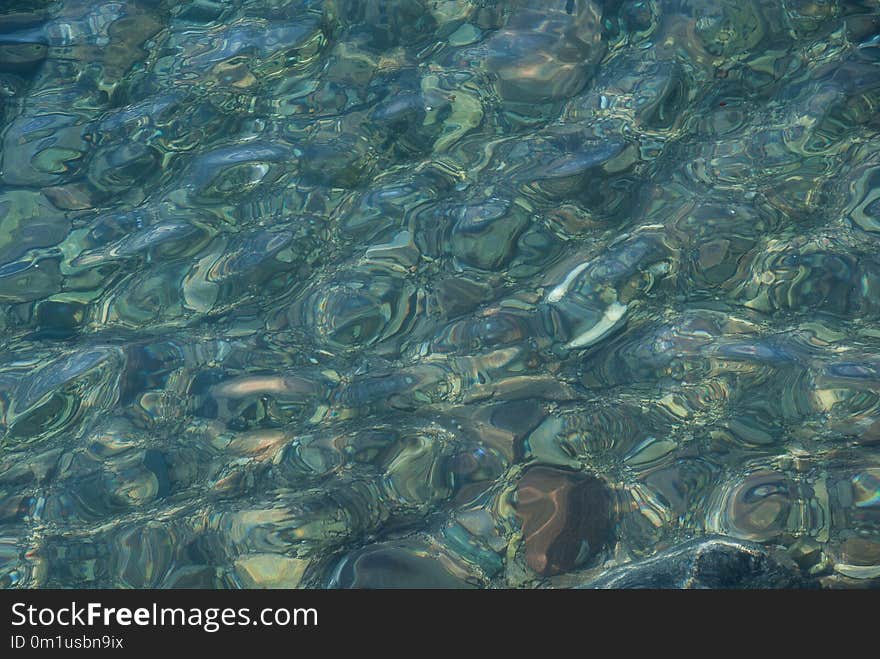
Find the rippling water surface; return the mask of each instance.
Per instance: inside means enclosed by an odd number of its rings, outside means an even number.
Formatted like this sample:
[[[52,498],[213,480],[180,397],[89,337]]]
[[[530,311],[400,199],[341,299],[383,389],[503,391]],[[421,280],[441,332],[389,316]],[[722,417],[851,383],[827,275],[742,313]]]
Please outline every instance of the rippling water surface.
[[[329,586],[560,587],[624,583],[662,563],[667,573],[705,537],[752,558],[752,571],[709,586],[749,584],[757,565],[773,565],[770,585],[848,587],[880,584],[880,11],[871,0],[4,0],[0,13],[0,587],[325,587]]]

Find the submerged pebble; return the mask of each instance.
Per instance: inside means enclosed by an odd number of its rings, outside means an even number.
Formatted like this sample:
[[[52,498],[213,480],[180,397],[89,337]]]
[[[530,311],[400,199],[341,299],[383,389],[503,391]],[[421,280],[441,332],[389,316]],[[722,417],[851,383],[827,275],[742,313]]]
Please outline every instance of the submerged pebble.
[[[566,572],[593,559],[609,541],[612,527],[610,494],[602,481],[592,475],[572,473],[537,465],[526,471],[517,487],[517,515],[521,520],[526,563],[536,572],[545,576]]]

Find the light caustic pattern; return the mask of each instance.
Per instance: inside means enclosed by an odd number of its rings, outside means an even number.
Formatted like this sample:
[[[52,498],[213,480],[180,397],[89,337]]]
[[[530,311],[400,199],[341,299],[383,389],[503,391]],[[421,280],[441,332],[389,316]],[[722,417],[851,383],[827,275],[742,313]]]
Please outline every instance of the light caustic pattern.
[[[861,587],[880,581],[880,11],[862,0],[10,0],[0,13],[0,587],[556,587],[647,584]],[[743,552],[752,557],[740,575],[700,567]]]

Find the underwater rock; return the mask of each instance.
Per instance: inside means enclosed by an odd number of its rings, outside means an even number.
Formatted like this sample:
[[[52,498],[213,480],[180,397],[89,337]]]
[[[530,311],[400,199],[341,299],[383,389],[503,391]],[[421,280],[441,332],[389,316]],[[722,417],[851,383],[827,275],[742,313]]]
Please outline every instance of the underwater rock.
[[[453,253],[465,263],[475,267],[490,270],[495,270],[506,264],[513,256],[515,249],[515,242],[529,221],[523,209],[506,204],[498,200],[492,200],[485,203],[461,208],[456,214],[458,218],[453,228],[450,243]]]
[[[22,365],[4,375],[17,375],[11,397],[12,404],[4,409],[2,418],[5,440],[15,443],[44,441],[76,426],[80,433],[89,427],[89,422],[114,405],[118,399],[117,384],[123,361],[121,350],[108,346],[81,347],[68,354],[56,356],[44,355],[46,363],[37,367],[32,364],[23,372]]]
[[[0,267],[5,266],[25,255],[29,250],[55,245],[63,240],[70,227],[70,223],[49,201],[42,193],[23,190],[12,190],[0,193]]]
[[[451,589],[474,588],[473,584],[469,583],[460,575],[453,574],[442,561],[425,549],[401,543],[388,543],[368,546],[345,557],[337,566],[330,580],[329,588],[350,588],[373,589],[392,588],[415,589]]]
[[[606,574],[582,586],[586,588],[609,589],[766,589],[816,587],[816,583],[803,577],[794,563],[786,560],[757,544],[719,536],[707,536],[682,543],[642,561],[612,569]]]
[[[429,38],[436,26],[435,19],[424,0],[330,0],[324,3],[325,19],[332,24],[338,25],[348,30],[348,37],[354,40],[363,42],[367,47],[379,50],[385,50],[400,45],[412,45]]]
[[[48,40],[42,29],[44,18],[36,14],[16,13],[0,16],[0,72],[8,72],[22,74],[31,74],[39,68],[48,55],[49,47]]]
[[[299,147],[301,155],[300,162],[300,175],[304,183],[311,185],[327,185],[332,187],[353,188],[365,177],[370,174],[374,161],[372,154],[373,148],[364,137],[351,134],[344,134],[326,138],[317,138]]]
[[[67,182],[80,173],[85,153],[90,149],[86,137],[88,133],[88,119],[80,114],[56,112],[30,116],[22,115],[12,120],[4,132],[0,177],[5,184],[12,186],[40,187],[56,185]]]
[[[242,196],[278,180],[284,171],[286,163],[291,159],[292,153],[291,148],[278,144],[259,144],[233,145],[218,148],[200,155],[192,161],[189,178],[185,186],[193,200],[199,203],[223,203]]]
[[[801,313],[818,311],[845,318],[874,318],[880,311],[876,291],[880,290],[880,263],[870,254],[860,255],[857,247],[841,245],[831,237],[819,236],[811,239],[805,237],[784,245],[772,240],[750,264],[750,271],[754,275],[744,280],[734,292],[744,306],[766,312],[788,312]]]
[[[482,45],[474,51],[484,56],[486,67],[497,76],[497,85],[500,95],[506,100],[519,103],[539,103],[568,98],[580,91],[592,75],[594,66],[604,54],[599,10],[590,0],[556,1],[550,3],[525,0],[512,6],[505,26],[496,32]]]
[[[306,297],[300,307],[291,312],[291,322],[298,322],[300,317],[311,327],[319,340],[335,348],[350,349],[361,349],[372,344],[392,338],[411,323],[415,312],[416,292],[407,280],[389,273],[377,271],[370,273],[354,272],[350,278],[318,287]]]
[[[567,123],[591,123],[601,121],[610,121],[611,111],[635,131],[666,132],[680,125],[692,92],[689,88],[687,76],[679,63],[668,60],[653,61],[646,59],[644,52],[640,50],[631,53],[625,52],[614,58],[607,67],[602,68],[590,88],[567,103],[562,113],[562,120]]]
[[[156,149],[137,143],[116,145],[108,145],[95,152],[90,163],[88,176],[91,184],[102,193],[124,191],[134,186],[148,184],[150,179],[162,170],[158,167],[160,155]]]
[[[272,589],[286,589],[298,587],[310,562],[299,559],[292,558],[277,554],[264,553],[262,554],[254,554],[241,557],[236,561],[235,569],[245,588]]]
[[[611,511],[611,496],[604,482],[593,475],[566,471],[552,467],[536,466],[528,469],[519,481],[516,492],[516,512],[521,521],[526,564],[538,574],[549,576],[566,572],[595,558],[610,540],[612,528]]]
[[[545,326],[552,329],[552,334],[569,348],[587,348],[606,338],[625,323],[631,310],[654,285],[655,277],[661,278],[669,271],[669,259],[674,253],[665,242],[666,236],[651,229],[622,239],[594,259],[583,261],[574,267],[555,285],[548,291],[542,311],[546,319]]]

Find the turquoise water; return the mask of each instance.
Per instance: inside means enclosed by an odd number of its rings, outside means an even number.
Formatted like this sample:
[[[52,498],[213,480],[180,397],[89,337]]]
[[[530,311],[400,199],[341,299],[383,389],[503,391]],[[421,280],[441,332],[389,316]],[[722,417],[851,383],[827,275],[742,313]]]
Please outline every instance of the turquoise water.
[[[5,0],[0,6],[0,581],[2,587],[567,587],[593,584],[697,538],[719,535],[772,557],[798,586],[876,587],[880,572],[880,8],[872,0],[229,0]]]

